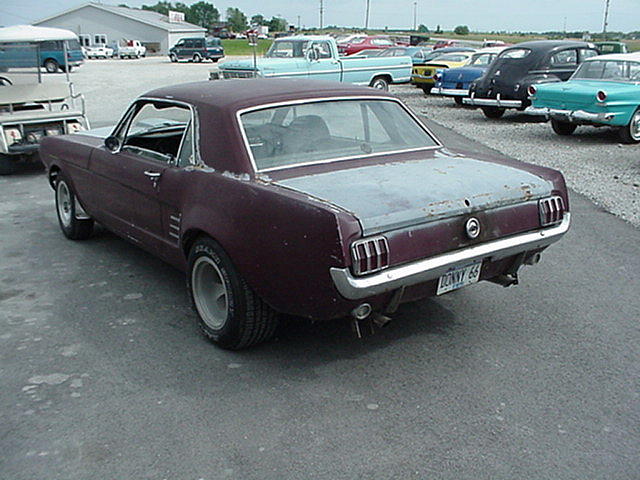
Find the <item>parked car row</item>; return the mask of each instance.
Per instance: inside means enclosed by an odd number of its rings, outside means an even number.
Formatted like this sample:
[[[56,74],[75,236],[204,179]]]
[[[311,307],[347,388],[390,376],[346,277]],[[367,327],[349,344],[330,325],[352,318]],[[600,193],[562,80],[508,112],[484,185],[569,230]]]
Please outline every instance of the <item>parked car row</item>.
[[[601,55],[601,45],[584,42],[546,40],[521,43],[513,46],[480,50],[461,68],[452,68],[447,55],[442,55],[426,66],[414,67],[413,82],[427,91],[429,82],[436,81],[431,93],[455,98],[456,103],[479,108],[487,118],[496,119],[502,117],[507,109],[515,109],[531,115],[543,116],[550,120],[553,131],[560,135],[571,135],[579,125],[606,126],[617,129],[622,143],[640,143],[640,53],[618,53]],[[414,75],[419,70],[422,76]]]

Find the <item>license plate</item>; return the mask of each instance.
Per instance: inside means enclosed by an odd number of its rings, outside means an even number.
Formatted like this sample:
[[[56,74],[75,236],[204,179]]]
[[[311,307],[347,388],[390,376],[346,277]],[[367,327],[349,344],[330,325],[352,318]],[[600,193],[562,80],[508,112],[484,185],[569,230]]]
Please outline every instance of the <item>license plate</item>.
[[[452,268],[446,273],[440,277],[436,294],[440,295],[459,288],[478,282],[482,265],[482,261],[478,261],[470,264],[459,267]]]

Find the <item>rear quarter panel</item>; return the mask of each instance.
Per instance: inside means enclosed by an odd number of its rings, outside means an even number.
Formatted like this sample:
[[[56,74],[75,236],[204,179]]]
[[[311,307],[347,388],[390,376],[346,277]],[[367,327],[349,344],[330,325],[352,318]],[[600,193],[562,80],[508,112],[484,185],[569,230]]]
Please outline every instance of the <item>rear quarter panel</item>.
[[[388,75],[393,83],[409,82],[413,65],[410,56],[403,56],[401,57],[372,57],[352,58],[344,57],[340,58],[343,71],[343,81],[348,83],[368,85],[375,76],[383,75]]]

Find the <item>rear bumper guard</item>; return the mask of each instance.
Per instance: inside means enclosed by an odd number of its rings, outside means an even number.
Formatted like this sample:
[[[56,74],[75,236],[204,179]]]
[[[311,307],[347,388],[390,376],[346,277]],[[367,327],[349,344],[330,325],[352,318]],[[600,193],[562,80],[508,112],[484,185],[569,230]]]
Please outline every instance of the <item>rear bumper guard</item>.
[[[491,106],[501,108],[518,108],[522,107],[522,100],[502,100],[500,94],[497,94],[496,98],[475,98],[475,92],[468,98],[463,99],[463,103],[466,104],[476,106]]]
[[[457,89],[438,87],[436,87],[431,90],[431,94],[435,95],[452,96],[456,96],[465,97],[469,95],[469,89]]]
[[[570,212],[565,212],[562,222],[556,226],[475,245],[459,250],[416,261],[411,263],[387,269],[375,274],[359,277],[353,276],[349,268],[330,268],[330,274],[337,289],[342,296],[351,300],[366,298],[401,288],[437,279],[451,269],[478,260],[489,258],[497,260],[533,250],[544,248],[556,242],[568,231],[570,224]]]

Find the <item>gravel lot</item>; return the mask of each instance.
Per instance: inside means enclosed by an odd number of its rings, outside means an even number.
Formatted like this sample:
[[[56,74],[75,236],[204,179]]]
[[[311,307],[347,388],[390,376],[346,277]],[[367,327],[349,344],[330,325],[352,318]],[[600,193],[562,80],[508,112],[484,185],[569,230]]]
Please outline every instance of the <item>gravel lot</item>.
[[[565,176],[568,184],[572,189],[585,195],[608,211],[630,222],[636,226],[640,226],[640,146],[619,144],[615,130],[605,128],[579,127],[571,137],[561,137],[553,133],[550,124],[516,111],[508,111],[501,120],[486,119],[481,111],[457,106],[452,99],[433,96],[425,96],[422,91],[409,85],[395,86],[392,90],[416,111],[425,115],[442,125],[507,155],[526,162],[543,165],[561,170]]]

